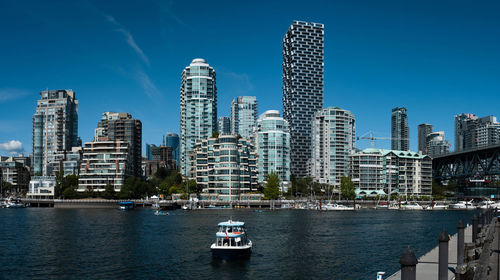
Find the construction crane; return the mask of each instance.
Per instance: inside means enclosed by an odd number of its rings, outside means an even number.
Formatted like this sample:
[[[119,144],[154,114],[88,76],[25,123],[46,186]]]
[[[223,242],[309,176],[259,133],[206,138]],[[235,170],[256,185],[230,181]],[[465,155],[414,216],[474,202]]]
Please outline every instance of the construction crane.
[[[369,132],[364,134],[364,135],[360,137],[357,137],[357,140],[364,139],[370,140],[371,142],[371,148],[375,148],[374,147],[375,140],[410,140],[407,138],[400,138],[382,137],[374,137],[373,133],[374,132],[370,131]],[[365,136],[363,136],[367,134],[369,133],[370,136],[369,137]]]

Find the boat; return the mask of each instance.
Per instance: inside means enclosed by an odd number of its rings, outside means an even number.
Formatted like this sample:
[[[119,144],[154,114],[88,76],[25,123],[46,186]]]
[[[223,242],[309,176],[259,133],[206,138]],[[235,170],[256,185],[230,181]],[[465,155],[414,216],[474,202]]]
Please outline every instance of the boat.
[[[153,213],[158,216],[163,215],[169,215],[169,212],[161,211],[162,210],[157,210]]]
[[[18,199],[13,197],[10,197],[4,202],[5,206],[5,208],[24,208],[26,207],[24,203],[20,202],[22,201]]]
[[[335,203],[329,203],[322,206],[322,210],[329,211],[353,211],[354,209],[354,207],[350,207],[343,205]]]
[[[479,209],[491,209],[500,208],[500,202],[490,201],[492,200],[487,200],[478,204],[477,207]]]
[[[431,202],[431,205],[427,206],[426,210],[445,210],[449,207],[448,206],[442,203],[433,202],[435,203],[432,204]]]
[[[228,220],[229,221],[218,223],[218,231],[216,234],[216,241],[211,246],[212,255],[214,258],[225,259],[246,258],[251,255],[252,247],[252,243],[247,237],[245,226],[244,222]]]
[[[122,210],[129,210],[134,208],[134,202],[132,201],[127,201],[123,202],[119,202],[119,209]]]
[[[460,210],[472,210],[477,209],[473,206],[472,201],[458,201],[458,202],[453,204],[449,204],[448,207],[449,209]]]
[[[423,210],[424,208],[416,202],[405,202],[401,204],[400,210]]]

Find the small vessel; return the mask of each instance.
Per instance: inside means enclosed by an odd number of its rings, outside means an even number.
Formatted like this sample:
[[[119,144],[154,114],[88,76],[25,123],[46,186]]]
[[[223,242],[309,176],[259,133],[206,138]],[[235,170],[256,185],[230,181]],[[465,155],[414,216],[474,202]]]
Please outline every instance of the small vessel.
[[[478,204],[477,207],[479,209],[491,209],[500,208],[500,202],[490,201],[492,200],[487,200]]]
[[[5,203],[5,208],[25,208],[25,204],[20,201],[22,200],[13,197],[9,197],[4,203]]]
[[[448,206],[442,203],[440,203],[434,202],[434,203],[428,206],[427,206],[426,210],[445,210],[449,207]]]
[[[244,258],[251,256],[252,247],[252,243],[247,236],[244,222],[228,220],[229,221],[218,223],[218,231],[216,234],[216,242],[211,245],[212,256],[215,258],[225,259]]]
[[[401,204],[400,210],[423,210],[423,207],[416,202],[406,202]]]
[[[162,211],[160,210],[156,210],[154,214],[158,216],[163,215],[169,215],[169,212]]]
[[[327,204],[322,206],[322,210],[329,211],[353,211],[354,209],[354,207],[350,207],[343,205],[335,203],[329,203]]]
[[[134,208],[134,202],[132,201],[127,201],[123,202],[119,202],[119,209],[122,210],[130,210]]]
[[[449,210],[450,209],[459,210],[472,210],[477,209],[473,206],[472,201],[460,201],[456,203],[448,205]]]

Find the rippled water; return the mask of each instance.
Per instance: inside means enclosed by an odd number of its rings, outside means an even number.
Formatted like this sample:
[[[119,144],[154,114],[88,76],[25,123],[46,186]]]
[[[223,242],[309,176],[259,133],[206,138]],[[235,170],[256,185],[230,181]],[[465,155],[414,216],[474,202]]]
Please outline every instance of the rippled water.
[[[407,245],[411,245],[418,257],[437,245],[437,237],[443,227],[451,234],[456,232],[456,224],[461,217],[468,224],[476,211],[386,211],[364,210],[353,212],[322,212],[298,210],[263,211],[259,213],[244,209],[234,210],[172,211],[170,216],[155,216],[151,209],[138,209],[126,212],[112,209],[59,209],[29,208],[25,209],[0,209],[0,278],[12,279],[27,278],[109,278],[246,279],[267,278],[294,279],[375,279],[377,270],[391,274],[399,269],[399,258]],[[248,260],[227,262],[212,260],[209,247],[214,240],[217,223],[230,218],[246,222],[250,238],[254,245],[252,257]]]

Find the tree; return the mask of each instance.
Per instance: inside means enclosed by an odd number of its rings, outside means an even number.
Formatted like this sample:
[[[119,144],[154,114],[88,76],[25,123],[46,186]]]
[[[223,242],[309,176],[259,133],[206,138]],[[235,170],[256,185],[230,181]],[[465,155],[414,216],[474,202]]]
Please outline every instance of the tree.
[[[137,199],[154,193],[155,189],[150,182],[143,181],[142,179],[132,176],[127,178],[120,191],[118,196],[123,199],[129,199],[133,198]]]
[[[272,171],[272,172],[267,175],[266,180],[267,181],[266,186],[264,189],[264,193],[265,199],[278,199],[280,194],[279,186],[280,184],[280,180],[278,176],[275,172]]]
[[[214,131],[212,134],[212,137],[215,138],[219,138],[219,132],[218,131]]]
[[[343,176],[341,179],[341,196],[347,199],[354,199],[356,195],[355,193],[355,189],[354,184],[351,179],[352,178],[348,177]]]
[[[113,185],[109,184],[107,184],[103,193],[102,194],[103,197],[107,199],[114,199],[116,196],[116,192]]]
[[[198,194],[202,192],[202,190],[203,190],[201,185],[198,185],[196,181],[191,179],[192,180],[188,180],[186,183],[188,187],[188,191],[189,193],[193,193]]]
[[[65,199],[74,199],[79,198],[79,194],[74,188],[70,187],[68,188],[67,188],[63,191],[62,196]]]

